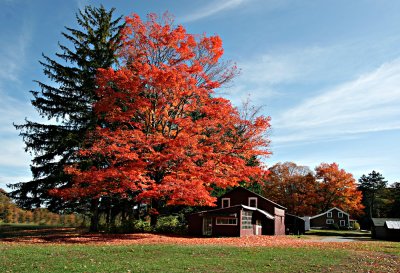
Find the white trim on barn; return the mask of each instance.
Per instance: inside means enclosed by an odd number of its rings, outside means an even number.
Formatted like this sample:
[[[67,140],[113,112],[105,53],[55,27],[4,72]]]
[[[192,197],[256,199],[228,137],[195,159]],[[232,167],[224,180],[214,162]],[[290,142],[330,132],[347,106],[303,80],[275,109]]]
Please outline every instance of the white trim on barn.
[[[221,201],[221,207],[224,208],[230,207],[230,198],[222,198]],[[228,205],[226,206],[224,206],[224,201],[228,201]]]
[[[238,218],[226,217],[216,217],[216,225],[231,225],[236,226],[238,222],[237,219]]]
[[[267,218],[272,220],[273,218],[274,220],[274,216],[273,216],[265,211],[257,208],[247,206],[243,205],[241,206],[244,208],[250,210],[257,211],[266,216]]]
[[[248,200],[248,206],[251,207],[257,208],[258,206],[257,207],[258,199],[257,197],[249,197]],[[255,201],[255,206],[251,206],[251,201]]]

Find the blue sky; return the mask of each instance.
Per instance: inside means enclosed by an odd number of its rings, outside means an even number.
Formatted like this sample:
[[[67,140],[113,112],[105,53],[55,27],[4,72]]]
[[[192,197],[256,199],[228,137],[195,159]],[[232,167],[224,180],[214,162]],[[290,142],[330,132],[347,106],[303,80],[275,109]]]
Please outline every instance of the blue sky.
[[[255,106],[263,106],[262,113],[272,117],[272,129],[270,133],[272,156],[265,162],[269,167],[277,162],[290,161],[313,168],[322,162],[336,162],[356,178],[375,170],[381,172],[390,183],[400,180],[400,106],[400,1],[339,1],[249,0],[104,1],[0,0],[0,187],[4,188],[6,183],[30,180],[30,155],[24,152],[24,144],[11,123],[22,124],[25,118],[37,120],[37,115],[30,103],[31,96],[28,90],[39,90],[33,80],[47,81],[38,62],[42,53],[52,57],[57,50],[57,42],[65,43],[60,34],[64,26],[76,27],[75,12],[88,4],[116,7],[116,15],[127,15],[134,12],[142,16],[152,12],[160,14],[167,10],[175,16],[177,24],[182,24],[192,33],[219,34],[223,40],[225,51],[224,58],[235,61],[242,72],[229,87],[219,91],[237,106],[249,96]]]

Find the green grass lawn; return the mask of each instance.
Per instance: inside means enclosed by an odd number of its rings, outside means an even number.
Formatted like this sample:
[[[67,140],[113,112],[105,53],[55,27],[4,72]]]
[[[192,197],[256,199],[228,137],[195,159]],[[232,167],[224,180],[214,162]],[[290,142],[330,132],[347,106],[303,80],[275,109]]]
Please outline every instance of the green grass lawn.
[[[311,249],[263,248],[252,248],[196,246],[157,245],[129,246],[106,246],[58,245],[54,246],[20,245],[1,245],[0,272],[7,272],[145,272],[300,272],[315,272],[343,263],[349,255],[348,251]]]
[[[368,255],[358,254],[353,251],[344,249],[323,249],[312,247],[308,248],[252,247],[241,248],[237,247],[209,246],[150,245],[116,245],[112,246],[102,245],[34,245],[0,244],[0,272],[366,272],[371,269],[375,272],[398,272],[398,268],[393,263],[393,259],[398,259],[400,256],[386,255],[378,259],[369,260]],[[376,257],[377,252],[371,252],[371,257]],[[387,262],[383,260],[391,258]],[[400,246],[396,246],[398,251]]]

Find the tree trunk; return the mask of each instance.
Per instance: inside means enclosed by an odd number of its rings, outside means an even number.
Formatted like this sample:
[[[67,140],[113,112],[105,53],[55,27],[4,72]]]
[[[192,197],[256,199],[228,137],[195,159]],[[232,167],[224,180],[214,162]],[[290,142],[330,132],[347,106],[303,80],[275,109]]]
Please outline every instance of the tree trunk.
[[[151,201],[151,209],[152,213],[150,215],[150,226],[154,228],[156,226],[158,218],[158,212],[159,204],[157,200],[153,199]]]
[[[98,232],[99,230],[99,199],[92,199],[91,204],[91,217],[90,228],[90,232]]]

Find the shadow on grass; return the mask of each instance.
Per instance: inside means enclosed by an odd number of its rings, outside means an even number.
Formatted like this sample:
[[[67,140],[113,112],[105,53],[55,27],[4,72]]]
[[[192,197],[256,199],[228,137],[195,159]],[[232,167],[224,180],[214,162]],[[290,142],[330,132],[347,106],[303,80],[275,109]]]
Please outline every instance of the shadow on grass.
[[[149,239],[151,240],[156,234],[149,233],[127,234],[90,233],[87,229],[71,227],[38,226],[36,225],[0,225],[0,242],[19,243],[49,244],[53,243],[58,244],[86,244],[107,243],[111,244],[115,243]],[[162,237],[194,238],[193,237],[177,235],[167,235],[163,234]]]

